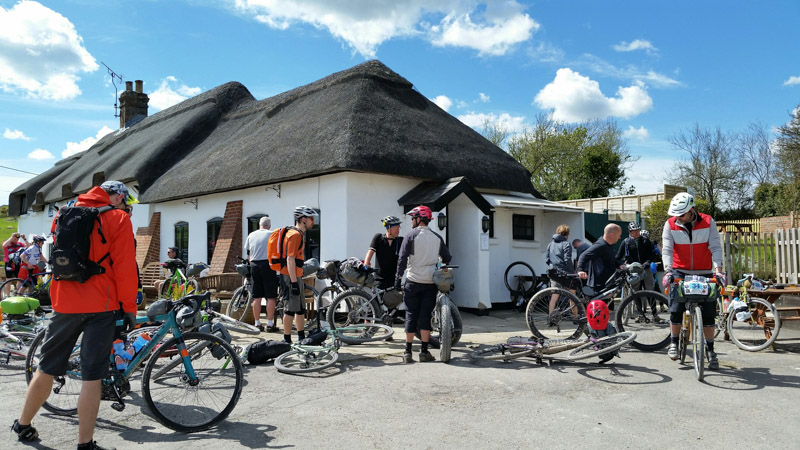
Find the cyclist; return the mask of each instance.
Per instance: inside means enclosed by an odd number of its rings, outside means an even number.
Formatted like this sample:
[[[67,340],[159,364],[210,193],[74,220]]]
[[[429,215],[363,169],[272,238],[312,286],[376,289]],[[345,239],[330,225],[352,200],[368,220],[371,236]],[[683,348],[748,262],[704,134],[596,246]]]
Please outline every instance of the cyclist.
[[[133,199],[123,183],[116,181],[107,181],[78,196],[77,206],[96,207],[112,205],[116,208],[99,215],[101,228],[95,227],[91,233],[89,260],[99,261],[105,272],[92,276],[84,282],[54,279],[51,286],[52,305],[54,313],[47,327],[38,368],[30,382],[22,411],[11,427],[19,440],[32,441],[38,437],[38,432],[32,425],[33,418],[52,391],[54,376],[66,374],[69,357],[80,334],[83,334],[80,358],[82,381],[80,397],[77,405],[79,419],[78,448],[99,448],[93,438],[95,424],[101,398],[101,380],[107,375],[116,326],[115,319],[120,308],[124,311],[125,323],[131,328],[136,322],[136,294],[137,290],[136,267],[132,222],[122,208]]]
[[[11,260],[12,255],[18,251],[28,246],[28,242],[24,234],[22,234],[15,232],[3,243],[5,270],[6,279],[16,278],[18,277],[19,269],[18,265],[14,264]]]
[[[269,261],[267,255],[267,245],[271,232],[271,219],[267,216],[262,216],[259,221],[259,229],[254,231],[247,236],[245,246],[253,277],[253,292],[252,309],[255,320],[254,325],[261,331],[266,331],[260,320],[262,299],[267,297],[267,332],[279,332],[275,324],[275,313],[278,285],[277,273],[269,267]]]
[[[300,281],[303,274],[304,252],[304,241],[305,233],[312,228],[318,216],[316,211],[312,208],[304,206],[297,206],[293,212],[295,226],[286,230],[284,243],[285,249],[283,253],[286,257],[286,264],[281,266],[280,275],[280,292],[284,305],[283,329],[285,342],[291,343],[292,322],[294,321],[298,334],[298,339],[301,340],[305,338],[304,326],[305,322],[305,303],[300,285]]]
[[[572,258],[572,252],[573,248],[568,239],[570,230],[568,225],[562,224],[557,227],[556,231],[546,249],[546,263],[548,266],[547,273],[550,280],[550,286],[555,288],[568,289],[574,294],[576,290],[572,284],[578,280],[569,278],[565,275],[575,273],[574,264]],[[549,313],[552,313],[559,298],[559,294],[552,294],[549,305]]]
[[[722,275],[722,246],[715,221],[708,215],[696,212],[694,197],[684,191],[674,196],[667,211],[671,217],[664,225],[662,237],[663,264],[665,272],[663,284],[666,289],[676,277],[682,277],[686,275],[699,275],[711,278],[713,271],[719,283],[724,285],[724,275]],[[714,350],[714,343],[716,308],[715,302],[705,302],[701,304],[705,339],[708,353],[708,368],[713,371],[719,368],[718,358]],[[677,289],[670,289],[670,321],[671,341],[667,355],[673,360],[678,359],[678,343],[685,303],[677,301]]]
[[[578,274],[581,279],[587,280],[587,286],[591,287],[597,291],[602,289],[618,267],[624,269],[626,266],[616,259],[612,246],[618,242],[621,236],[621,226],[612,223],[605,226],[603,236],[582,253],[578,261]],[[613,302],[609,307],[613,310]]]
[[[178,258],[178,251],[179,251],[177,247],[169,247],[167,253],[167,259],[163,264],[166,268],[170,270],[170,277],[175,274],[175,271],[184,268],[185,264],[182,260]],[[161,287],[167,280],[159,280],[154,283],[154,286],[157,292],[161,293]]]
[[[628,226],[629,232],[629,236],[621,244],[616,255],[618,260],[624,261],[626,265],[634,263],[640,263],[644,269],[641,280],[632,286],[633,290],[643,290],[654,291],[654,277],[651,276],[650,265],[651,261],[655,260],[656,256],[653,250],[653,245],[651,241],[643,236],[641,226],[635,222],[630,222]],[[649,299],[650,307],[654,323],[661,323],[664,321],[658,316],[657,307],[655,299]],[[647,306],[643,303],[639,312],[645,315]],[[640,323],[644,318],[640,316],[636,320]]]
[[[20,259],[20,263],[19,278],[26,279],[35,275],[41,271],[39,267],[40,260],[46,264],[49,262],[43,254],[41,249],[46,239],[39,234],[32,236],[33,245],[28,246],[21,254]],[[23,295],[28,290],[28,286],[25,286],[19,289],[20,295]]]
[[[391,215],[382,219],[382,224],[386,230],[385,233],[378,233],[373,236],[368,250],[364,260],[366,266],[371,266],[373,255],[376,257],[375,272],[377,282],[380,289],[386,289],[393,286],[397,267],[398,257],[403,240],[399,235],[401,222],[400,218]]]
[[[419,330],[422,343],[419,362],[427,362],[436,360],[428,351],[431,328],[431,317],[436,304],[437,287],[433,282],[433,274],[440,259],[446,265],[452,258],[442,237],[428,228],[428,224],[434,215],[429,207],[421,205],[414,208],[407,214],[411,216],[413,230],[406,235],[400,250],[394,288],[403,290],[406,308],[406,320],[405,324],[406,342],[404,357],[404,363],[412,363],[412,344],[416,331]],[[401,282],[404,273],[406,273],[406,285],[402,289]]]
[[[574,265],[577,266],[577,262],[581,254],[590,247],[590,244],[584,242],[580,239],[574,239],[572,242],[573,249],[574,247],[576,251],[575,261],[574,259]]]

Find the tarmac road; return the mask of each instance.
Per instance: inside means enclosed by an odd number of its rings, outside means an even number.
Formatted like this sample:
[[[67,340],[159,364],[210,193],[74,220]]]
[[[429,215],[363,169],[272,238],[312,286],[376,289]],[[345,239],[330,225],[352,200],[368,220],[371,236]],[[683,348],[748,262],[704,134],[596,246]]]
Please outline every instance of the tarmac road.
[[[272,365],[246,366],[244,394],[229,418],[216,428],[206,432],[187,435],[168,430],[148,415],[137,378],[125,412],[112,411],[108,402],[102,403],[95,438],[100,445],[142,449],[327,448],[575,448],[612,445],[617,448],[797,448],[800,433],[800,330],[782,329],[776,350],[747,354],[728,342],[717,343],[722,370],[707,373],[704,383],[696,382],[691,364],[683,366],[668,359],[664,351],[646,354],[629,348],[607,365],[588,362],[540,364],[530,358],[504,363],[471,363],[465,354],[474,345],[500,342],[512,335],[528,335],[522,314],[500,310],[485,318],[463,313],[465,332],[451,362],[402,364],[402,330],[398,325],[394,342],[342,347],[340,363],[322,373],[304,376],[280,375]],[[43,409],[34,421],[42,438],[33,448],[74,449],[77,436],[77,418],[52,416]],[[0,369],[0,423],[9,427],[21,409],[25,387],[24,376],[20,373]],[[0,448],[26,448],[8,431],[0,440]]]

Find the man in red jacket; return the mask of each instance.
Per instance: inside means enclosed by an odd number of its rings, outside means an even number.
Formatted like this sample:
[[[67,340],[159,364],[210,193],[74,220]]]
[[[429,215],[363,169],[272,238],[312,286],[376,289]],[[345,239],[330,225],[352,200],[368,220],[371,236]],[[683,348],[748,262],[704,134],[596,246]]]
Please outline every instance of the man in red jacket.
[[[21,440],[35,440],[39,432],[30,424],[36,413],[51,394],[54,376],[65,375],[69,357],[80,334],[83,333],[80,356],[82,384],[78,405],[79,425],[78,448],[99,448],[92,439],[101,396],[101,381],[107,374],[115,329],[116,315],[120,308],[124,310],[126,324],[135,324],[136,318],[137,270],[134,246],[134,237],[131,222],[124,209],[125,205],[135,201],[124,184],[117,181],[108,181],[79,196],[76,206],[99,207],[112,205],[115,209],[99,214],[101,234],[96,227],[92,232],[89,259],[100,263],[106,272],[92,276],[84,284],[77,281],[53,280],[50,290],[54,314],[48,325],[38,368],[29,385],[23,410],[11,428]]]

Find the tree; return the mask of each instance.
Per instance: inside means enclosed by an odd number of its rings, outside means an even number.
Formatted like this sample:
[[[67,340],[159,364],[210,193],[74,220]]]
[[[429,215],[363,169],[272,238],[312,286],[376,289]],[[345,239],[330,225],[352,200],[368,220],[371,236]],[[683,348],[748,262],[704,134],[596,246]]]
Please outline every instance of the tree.
[[[778,163],[779,176],[785,185],[784,194],[784,198],[787,203],[790,210],[798,211],[800,204],[800,104],[792,111],[790,122],[780,127],[779,128],[779,135],[776,141],[776,151]]]
[[[737,140],[737,156],[742,165],[745,172],[749,174],[754,186],[758,186],[762,184],[774,182],[774,177],[776,169],[776,157],[771,148],[771,141],[769,132],[766,126],[759,122],[751,122],[747,127],[745,131],[739,134]]]
[[[784,198],[786,186],[782,184],[762,183],[755,190],[754,194],[755,212],[758,217],[770,217],[774,216],[785,215],[789,213],[788,205]]]
[[[662,240],[662,235],[664,224],[670,217],[668,211],[671,199],[652,201],[644,210],[644,214],[647,218],[647,228],[650,232],[650,239],[660,244]],[[702,213],[709,214],[710,208],[709,203],[704,200],[695,198],[696,210]]]
[[[505,125],[498,121],[491,121],[490,119],[486,118],[483,123],[480,133],[488,140],[498,147],[502,147],[503,142],[507,139],[510,133]]]
[[[686,186],[695,192],[697,197],[708,200],[711,216],[717,214],[725,201],[732,198],[737,199],[733,194],[742,190],[741,177],[741,169],[735,157],[735,137],[722,132],[719,127],[713,130],[702,128],[696,123],[693,128],[681,131],[668,139],[674,148],[688,153],[689,159],[677,163],[677,173],[672,182]]]
[[[510,154],[531,172],[533,186],[548,199],[556,201],[561,200],[608,196],[611,189],[621,189],[626,181],[625,168],[634,160],[629,154],[626,141],[614,120],[598,120],[574,124],[567,124],[553,120],[551,116],[540,114],[530,128],[526,128],[521,134],[512,137],[508,144]]]

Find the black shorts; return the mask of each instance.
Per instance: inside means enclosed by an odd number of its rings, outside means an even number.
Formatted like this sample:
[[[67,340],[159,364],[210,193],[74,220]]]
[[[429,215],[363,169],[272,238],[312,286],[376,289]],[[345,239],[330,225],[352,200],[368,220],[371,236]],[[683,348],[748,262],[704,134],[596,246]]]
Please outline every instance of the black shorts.
[[[432,331],[431,320],[433,310],[436,305],[436,298],[438,290],[435,284],[422,284],[411,282],[406,282],[403,291],[406,310],[405,333],[413,333],[420,330]]]
[[[6,263],[4,267],[5,267],[5,277],[6,279],[17,278],[18,276],[19,268],[15,266],[13,268],[10,263]]]
[[[79,336],[83,333],[79,350],[80,354],[81,378],[85,381],[100,380],[107,376],[110,363],[110,356],[116,327],[115,312],[65,314],[54,312],[53,316],[48,325],[41,351],[41,357],[39,363],[39,370],[49,375],[58,376],[66,374],[69,360],[72,354]]]
[[[267,260],[260,260],[251,262],[251,267],[253,278],[253,298],[265,298],[272,299],[277,298],[278,286],[278,280],[276,272],[270,268]]]

